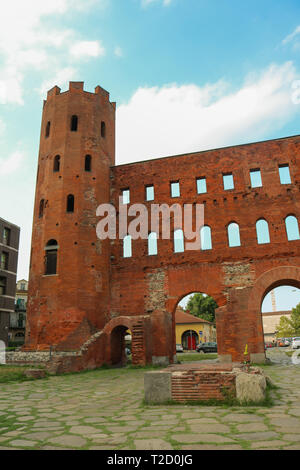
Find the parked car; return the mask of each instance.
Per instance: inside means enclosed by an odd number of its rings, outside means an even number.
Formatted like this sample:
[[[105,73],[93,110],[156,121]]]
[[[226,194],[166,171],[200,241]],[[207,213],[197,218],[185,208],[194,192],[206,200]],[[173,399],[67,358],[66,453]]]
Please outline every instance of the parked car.
[[[300,347],[300,337],[295,337],[292,339],[292,343],[291,345],[292,349],[299,349]]]
[[[215,342],[207,342],[205,343],[201,343],[196,347],[196,351],[200,353],[206,353],[217,352],[217,343]]]
[[[265,349],[270,348],[271,348],[275,345],[271,342],[266,342],[265,345]]]
[[[176,344],[176,352],[178,353],[182,353],[184,352],[183,348],[181,344]]]

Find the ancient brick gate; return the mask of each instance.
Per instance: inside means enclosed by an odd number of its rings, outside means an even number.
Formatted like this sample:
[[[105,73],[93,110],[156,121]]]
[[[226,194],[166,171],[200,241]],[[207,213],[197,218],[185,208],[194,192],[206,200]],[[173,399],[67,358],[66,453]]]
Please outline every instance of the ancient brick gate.
[[[71,82],[69,91],[62,93],[58,87],[51,89],[44,104],[34,218],[27,323],[26,350],[47,350],[51,346],[60,351],[78,350],[84,344],[88,344],[88,364],[99,365],[104,362],[123,362],[123,348],[118,350],[127,327],[133,331],[133,359],[136,364],[173,362],[175,351],[175,332],[174,315],[177,304],[186,295],[193,292],[204,292],[212,296],[218,304],[216,315],[218,349],[221,359],[241,361],[246,343],[253,362],[264,359],[264,348],[261,309],[262,298],[273,288],[286,283],[299,287],[300,243],[295,228],[292,237],[289,231],[290,219],[298,228],[300,175],[299,170],[300,136],[115,166],[114,161],[115,135],[114,127],[115,105],[109,102],[109,94],[98,86],[94,94],[83,91],[83,83]],[[143,203],[150,210],[151,204],[204,205],[204,225],[209,231],[210,243],[204,248],[174,252],[174,233],[178,228],[171,212],[171,239],[161,239],[161,227],[158,231],[157,253],[149,255],[147,239],[131,240],[131,257],[123,257],[123,239],[99,241],[96,235],[97,222],[96,209],[100,203],[112,203],[117,209],[123,190],[129,195],[128,210],[134,203]],[[262,241],[258,232],[261,220],[267,227],[269,238]],[[232,223],[239,236],[239,243],[230,243]],[[260,185],[253,184],[253,173],[260,176]],[[282,181],[282,167],[291,180]],[[177,183],[177,194],[171,193],[173,183]],[[147,188],[151,188],[151,198],[147,197]],[[226,187],[227,176],[232,186]],[[86,366],[82,357],[80,367]]]

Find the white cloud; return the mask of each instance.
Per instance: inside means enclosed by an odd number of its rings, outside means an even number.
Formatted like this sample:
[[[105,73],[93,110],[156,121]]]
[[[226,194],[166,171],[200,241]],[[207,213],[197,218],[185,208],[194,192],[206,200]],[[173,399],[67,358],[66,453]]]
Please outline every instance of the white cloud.
[[[283,39],[282,44],[287,44],[291,42],[297,37],[300,35],[300,24],[292,33],[285,38]]]
[[[38,91],[40,93],[41,97],[46,97],[47,91],[49,91],[54,85],[54,84],[60,87],[61,88],[66,88],[67,85],[69,81],[76,81],[77,71],[75,68],[70,67],[66,67],[59,70],[53,75],[51,75],[48,79],[44,81]]]
[[[142,7],[146,8],[148,6],[151,4],[158,2],[158,1],[162,3],[163,6],[169,6],[172,2],[174,0],[141,0]]]
[[[21,165],[24,158],[24,154],[20,151],[14,151],[8,158],[4,159],[5,158],[0,158],[0,177],[2,176],[6,176],[14,172],[18,169],[19,169]]]
[[[123,57],[123,51],[121,47],[120,46],[116,46],[114,50],[114,52],[115,56],[120,58]]]
[[[101,41],[90,41],[79,37],[75,31],[65,28],[51,25],[51,21],[60,15],[66,15],[75,11],[87,11],[94,4],[100,5],[105,4],[108,0],[51,0],[51,2],[45,2],[38,0],[9,0],[1,10],[0,23],[0,54],[2,61],[0,68],[0,104],[8,103],[23,104],[23,81],[27,74],[34,71],[39,72],[41,82],[50,72],[53,76],[66,67],[74,67],[79,60],[84,60],[98,57],[104,54],[104,48]]]
[[[105,54],[105,50],[101,42],[99,41],[79,41],[77,42],[71,46],[70,51],[71,55],[75,57],[76,59],[81,58],[95,57],[102,56]]]
[[[199,87],[193,84],[180,86],[175,84],[167,86],[150,88],[139,88],[134,94],[129,102],[120,106],[117,112],[117,164],[122,163],[219,147],[258,139],[267,133],[281,128],[295,113],[300,111],[300,107],[292,104],[291,95],[291,85],[297,74],[292,62],[288,62],[280,66],[272,65],[261,73],[247,78],[241,88],[233,92],[228,90],[230,86],[221,81],[215,84]]]

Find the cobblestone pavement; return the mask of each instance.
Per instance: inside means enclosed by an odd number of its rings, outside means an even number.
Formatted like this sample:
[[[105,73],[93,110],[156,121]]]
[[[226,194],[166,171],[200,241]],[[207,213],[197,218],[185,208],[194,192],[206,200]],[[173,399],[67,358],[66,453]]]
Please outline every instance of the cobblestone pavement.
[[[274,391],[274,406],[270,408],[260,407],[186,406],[182,405],[156,406],[151,407],[143,404],[143,381],[144,371],[140,369],[123,369],[99,370],[86,373],[68,375],[29,382],[0,385],[0,449],[135,449],[152,449],[157,450],[180,449],[184,450],[201,449],[300,449],[300,365],[292,365],[290,358],[286,359],[285,352],[268,352],[278,363],[264,368],[280,388]]]

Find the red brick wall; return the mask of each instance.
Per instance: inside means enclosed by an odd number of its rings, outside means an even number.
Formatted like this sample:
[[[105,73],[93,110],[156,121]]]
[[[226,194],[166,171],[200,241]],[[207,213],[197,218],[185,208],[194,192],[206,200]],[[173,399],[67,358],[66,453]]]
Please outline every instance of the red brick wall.
[[[223,401],[229,397],[235,397],[236,393],[235,388],[235,374],[228,372],[211,371],[203,372],[204,371],[189,370],[191,371],[172,373],[171,383],[172,391],[171,390],[172,400],[177,402],[200,401],[216,400]]]
[[[300,152],[300,136],[289,138],[184,155],[119,166],[112,168],[112,200],[115,204],[123,188],[130,188],[130,204],[143,203],[150,207],[151,202],[145,202],[145,185],[155,185],[155,203],[205,204],[205,224],[211,226],[213,249],[208,251],[199,250],[173,253],[173,240],[158,240],[158,256],[147,256],[147,240],[133,240],[133,258],[122,258],[122,242],[112,242],[112,279],[111,314],[129,315],[150,314],[152,321],[152,354],[171,357],[175,350],[174,313],[179,299],[192,292],[203,292],[213,296],[220,307],[217,312],[217,337],[219,354],[232,356],[233,360],[243,360],[246,343],[250,353],[264,353],[263,335],[260,308],[264,293],[261,292],[254,309],[247,304],[253,287],[260,276],[275,268],[278,283],[285,280],[280,270],[283,266],[298,266],[300,261],[300,241],[287,241],[284,218],[292,213],[299,219],[300,214],[299,199],[300,171],[297,157]],[[271,244],[258,245],[256,235],[256,221],[261,218],[268,220]],[[230,222],[237,222],[240,227],[241,247],[229,248],[227,237],[227,227]],[[292,185],[280,185],[278,165],[289,163]],[[250,169],[260,168],[263,186],[259,188],[250,188]],[[229,172],[234,174],[235,190],[223,190],[222,174]],[[196,177],[207,177],[207,194],[198,195],[196,189]],[[180,180],[181,197],[170,198],[170,182]],[[174,317],[167,321],[169,313]],[[293,281],[300,286],[298,278]]]
[[[77,348],[86,340],[86,319],[94,328],[101,329],[105,326],[109,313],[109,268],[110,250],[109,243],[98,240],[96,234],[96,209],[101,202],[109,202],[109,167],[114,164],[115,126],[115,105],[109,102],[109,94],[98,86],[95,94],[83,91],[83,83],[70,83],[70,90],[61,94],[57,86],[49,92],[43,110],[33,226],[26,339],[26,348],[47,348],[51,345],[68,344],[69,335],[72,336],[72,348]],[[44,276],[44,266],[45,246],[50,239],[56,239],[59,245],[57,275],[53,276]],[[66,201],[69,194],[75,195],[75,213],[66,213]],[[92,155],[92,172],[86,172],[84,168],[86,154]],[[78,115],[78,132],[71,132],[70,127],[72,115]],[[52,172],[55,155],[60,155],[60,172]],[[43,217],[39,218],[39,207],[41,199],[47,201]],[[75,343],[73,331],[82,329],[82,337]],[[106,138],[101,137],[101,121],[106,122]],[[45,137],[47,121],[51,122],[49,138]]]
[[[285,280],[300,286],[300,277],[295,269],[300,265],[300,240],[287,242],[284,220],[287,215],[293,214],[299,219],[300,155],[300,136],[295,137],[159,159],[114,167],[115,127],[115,105],[109,102],[109,94],[97,86],[96,94],[84,92],[82,83],[71,83],[70,90],[63,93],[56,87],[48,93],[43,112],[32,242],[26,345],[27,349],[46,349],[53,344],[59,349],[74,349],[84,343],[90,334],[105,327],[109,336],[117,325],[128,327],[139,324],[142,329],[142,341],[135,339],[136,363],[151,362],[153,357],[167,358],[171,363],[175,352],[175,309],[181,298],[192,292],[204,292],[214,297],[219,306],[217,313],[217,337],[219,354],[232,356],[233,361],[242,360],[246,343],[250,353],[264,353],[262,324],[260,308],[263,297],[269,288]],[[96,208],[100,203],[112,201],[117,207],[121,189],[130,188],[130,204],[137,203],[152,204],[145,201],[145,189],[146,185],[155,185],[155,203],[205,204],[205,224],[211,227],[213,249],[208,251],[197,250],[174,254],[172,240],[158,240],[158,256],[147,256],[147,240],[133,240],[133,257],[124,259],[122,255],[122,244],[119,240],[102,242],[96,238]],[[44,276],[44,247],[49,239],[56,239],[59,245],[58,264],[58,276]],[[271,244],[257,245],[255,221],[264,217],[269,223]],[[240,225],[241,247],[228,248],[227,227],[230,222],[236,222]],[[280,185],[278,165],[289,163],[292,185]],[[263,187],[251,189],[249,171],[260,167]],[[223,190],[222,173],[233,172],[235,189],[228,191]],[[207,177],[207,194],[198,195],[196,189],[196,177]],[[75,194],[75,213],[66,214],[66,198],[68,194]],[[170,198],[170,185],[171,181],[180,181],[180,198]],[[70,132],[70,120],[73,113],[79,116],[78,132]],[[92,155],[92,172],[84,172],[84,157],[87,153]],[[58,153],[61,157],[61,171],[53,174],[53,159]],[[38,216],[40,199],[47,201],[43,219]],[[100,131],[101,120],[106,122],[106,138],[101,138]],[[50,137],[44,137],[47,121],[51,121]],[[132,319],[132,325],[122,323],[121,317]],[[110,338],[105,345],[110,349]],[[286,266],[290,273],[282,270]]]

